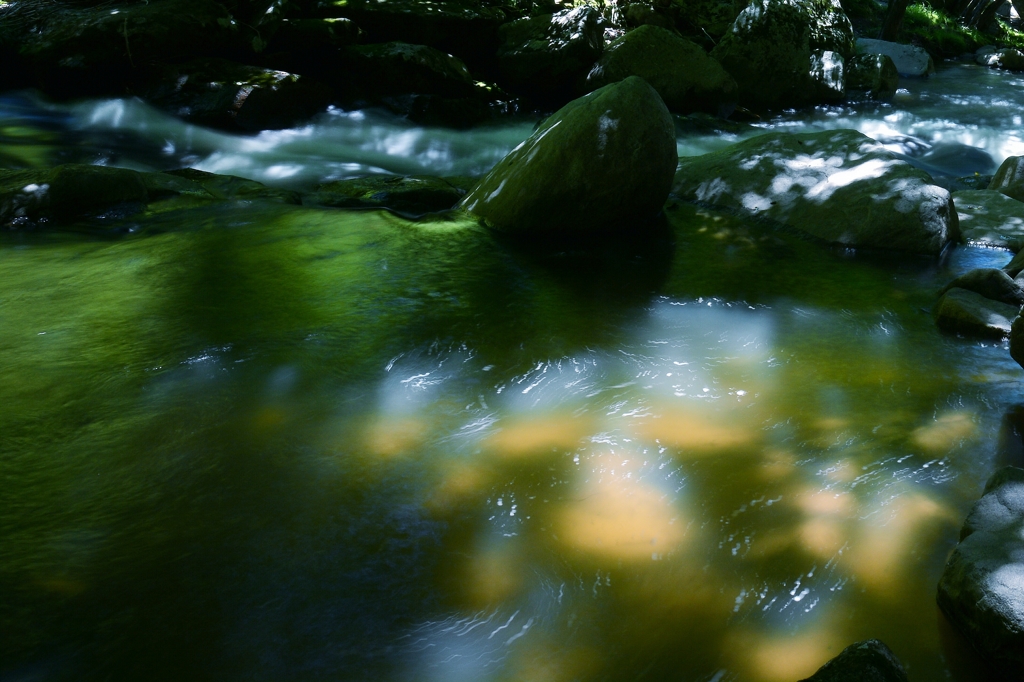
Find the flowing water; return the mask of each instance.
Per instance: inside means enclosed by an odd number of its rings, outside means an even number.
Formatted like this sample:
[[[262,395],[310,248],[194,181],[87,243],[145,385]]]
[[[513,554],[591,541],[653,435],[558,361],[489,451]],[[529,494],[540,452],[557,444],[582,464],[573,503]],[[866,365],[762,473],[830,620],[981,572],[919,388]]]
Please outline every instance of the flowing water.
[[[1021,454],[999,428],[1023,401],[1021,373],[1004,344],[941,335],[929,315],[938,287],[971,267],[1004,265],[1009,252],[961,246],[941,259],[849,253],[690,205],[672,202],[660,223],[628,237],[530,248],[459,220],[412,223],[389,214],[242,203],[179,207],[130,218],[127,230],[0,234],[0,680],[392,680],[397,681],[798,680],[855,640],[879,637],[898,653],[913,680],[972,679],[976,664],[936,610],[934,588],[963,518],[991,471]],[[241,138],[190,127],[128,100],[55,105],[13,94],[0,101],[0,132],[7,161],[31,165],[77,160],[153,170],[188,165],[292,187],[369,172],[474,174],[484,171],[533,129],[529,120],[463,132],[418,129],[376,112],[330,112],[308,127]],[[1016,76],[954,65],[927,81],[910,81],[895,101],[782,115],[761,128],[849,127],[925,146],[956,142],[984,148],[995,160],[1020,151],[1021,84]],[[736,137],[688,136],[678,140],[683,154],[720,147]]]

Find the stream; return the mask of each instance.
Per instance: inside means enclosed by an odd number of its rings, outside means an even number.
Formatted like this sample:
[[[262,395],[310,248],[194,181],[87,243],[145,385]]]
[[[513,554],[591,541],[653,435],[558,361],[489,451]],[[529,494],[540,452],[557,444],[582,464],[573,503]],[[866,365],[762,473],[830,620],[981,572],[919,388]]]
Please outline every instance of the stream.
[[[413,223],[383,211],[346,211],[240,201],[144,214],[122,232],[0,233],[0,680],[370,680],[403,682],[796,681],[858,639],[879,638],[895,651],[915,681],[980,679],[977,664],[935,606],[935,586],[966,514],[996,467],[1021,461],[1021,447],[1004,423],[1023,409],[1022,372],[1004,344],[942,335],[930,316],[939,288],[967,269],[1005,265],[1010,252],[962,245],[938,259],[827,248],[786,232],[674,201],[649,231],[551,248],[526,246],[466,221]],[[368,173],[480,175],[530,134],[537,120],[526,118],[464,131],[418,128],[382,112],[331,110],[304,127],[243,137],[190,126],[131,99],[52,104],[26,92],[0,96],[0,157],[19,164],[98,163],[152,171],[188,166],[294,189]],[[680,154],[700,154],[768,130],[856,129],[952,177],[979,172],[977,147],[996,163],[1023,152],[1024,77],[953,63],[926,80],[904,80],[895,99],[786,113],[733,133],[680,135]]]

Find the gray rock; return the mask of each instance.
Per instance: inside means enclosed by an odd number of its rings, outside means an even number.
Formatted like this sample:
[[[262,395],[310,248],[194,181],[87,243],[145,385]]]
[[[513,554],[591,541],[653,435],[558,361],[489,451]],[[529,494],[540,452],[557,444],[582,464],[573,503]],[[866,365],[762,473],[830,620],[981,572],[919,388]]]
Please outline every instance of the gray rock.
[[[1013,71],[1024,71],[1024,52],[1013,48],[1004,48],[996,51],[979,54],[974,59],[979,65]]]
[[[994,190],[1019,201],[1024,201],[1024,156],[1011,156],[1006,158],[996,171],[988,187],[989,190]]]
[[[566,105],[542,123],[533,135],[508,154],[458,205],[496,228],[519,232],[580,232],[602,230],[627,230],[657,214],[665,203],[677,160],[673,119],[656,91],[644,80],[635,76],[604,87]]]
[[[704,156],[681,159],[673,190],[680,198],[700,201],[782,223],[830,242],[858,247],[869,247],[935,254],[959,236],[957,217],[948,191],[932,184],[928,175],[904,162],[870,138],[850,129],[805,134],[775,133],[756,137]]]
[[[855,643],[849,646],[819,669],[815,674],[800,682],[907,682],[908,678],[902,664],[892,651],[881,641],[873,639]]]
[[[497,54],[504,85],[514,92],[535,95],[570,90],[575,81],[582,78],[601,54],[604,44],[599,12],[593,7],[586,5],[573,9],[516,20],[500,27],[499,32],[502,42]]]
[[[861,54],[881,54],[891,57],[900,75],[914,77],[923,77],[935,71],[934,63],[928,52],[923,48],[917,46],[872,39],[861,38],[856,41],[856,51]]]
[[[818,102],[841,102],[846,95],[844,58],[838,52],[823,50],[811,53],[809,72],[811,99]]]
[[[952,193],[953,200],[958,214],[962,236],[969,241],[996,247],[1008,248],[1016,252],[1024,248],[1024,203],[993,190],[964,190]]]
[[[992,268],[979,268],[971,271],[955,279],[940,291],[940,295],[956,287],[972,291],[992,300],[1018,306],[1024,304],[1024,288],[1004,271]]]
[[[938,327],[944,331],[978,337],[1001,339],[1009,335],[1012,322],[1020,312],[1020,305],[1010,305],[992,300],[972,291],[960,288],[951,288],[942,295],[936,307],[935,316]]]
[[[899,74],[894,62],[889,56],[881,54],[860,54],[848,59],[846,65],[846,86],[848,90],[864,92],[876,99],[884,100],[891,99],[897,90]]]
[[[1007,467],[997,472],[987,483],[983,497],[974,505],[961,530],[960,542],[948,560],[938,586],[937,601],[951,621],[983,657],[1000,673],[1003,680],[1024,680],[1024,469]]]
[[[709,56],[700,46],[665,29],[651,25],[645,25],[631,31],[608,45],[599,61],[594,65],[587,77],[586,86],[589,91],[631,76],[639,76],[651,84],[671,110],[687,113],[699,110],[715,112],[723,105],[735,102],[737,85],[735,81],[716,60]]]
[[[1011,358],[1024,368],[1024,317],[1019,316],[1012,321],[1009,342],[1009,347]]]
[[[1024,249],[1015,255],[1007,265],[1002,268],[1002,270],[1012,277],[1017,278],[1024,270]]]

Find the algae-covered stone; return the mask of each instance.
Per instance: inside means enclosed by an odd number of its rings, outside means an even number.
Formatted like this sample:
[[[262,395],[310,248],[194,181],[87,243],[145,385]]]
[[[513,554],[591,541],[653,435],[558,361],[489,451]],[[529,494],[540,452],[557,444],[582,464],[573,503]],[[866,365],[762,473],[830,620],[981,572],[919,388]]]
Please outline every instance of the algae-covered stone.
[[[939,299],[935,313],[937,326],[944,331],[972,336],[999,339],[1006,337],[1010,332],[1012,322],[1019,314],[1020,306],[1007,304],[992,300],[975,292],[960,288],[951,288]]]
[[[137,94],[154,105],[186,120],[207,126],[252,131],[290,127],[326,109],[332,95],[328,87],[298,75],[240,64],[220,59],[204,59],[155,69],[146,80],[147,84],[137,88]]]
[[[940,295],[955,287],[975,292],[989,299],[1012,305],[1019,306],[1024,303],[1024,288],[1004,271],[993,268],[978,268],[958,277],[940,291]]]
[[[1011,156],[1006,158],[996,171],[988,187],[989,190],[994,190],[1019,201],[1024,201],[1024,156]]]
[[[821,102],[841,102],[846,96],[845,76],[845,65],[842,55],[833,51],[823,50],[812,53],[810,61],[810,93],[812,101]]]
[[[908,677],[900,661],[890,649],[881,641],[873,639],[852,644],[820,668],[815,674],[800,682],[908,682]]]
[[[892,99],[898,87],[899,73],[891,57],[881,54],[860,54],[852,57],[846,61],[846,86],[848,91],[858,91],[866,93],[873,98],[883,100]]]
[[[959,218],[961,232],[964,238],[969,241],[996,247],[1008,248],[1016,252],[1024,248],[1024,203],[995,190],[964,190],[953,192],[952,196]]]
[[[853,54],[853,29],[837,0],[753,0],[737,18],[731,30],[724,35],[711,53],[738,82],[740,101],[755,106],[770,106],[813,102],[820,82],[821,65],[812,66],[812,52],[835,52],[844,58]]]
[[[976,56],[975,61],[980,65],[1012,71],[1024,71],[1024,52],[1014,48],[1004,48],[995,51],[989,52]]]
[[[881,54],[890,57],[893,61],[900,76],[923,77],[935,71],[934,63],[928,52],[923,48],[917,46],[872,39],[861,38],[856,41],[856,51],[861,54]]]
[[[216,174],[189,168],[185,168],[165,172],[160,174],[186,180],[197,185],[214,198],[219,199],[266,200],[290,204],[301,204],[300,194],[291,190],[269,187],[253,180],[229,175]]]
[[[460,206],[498,229],[520,232],[627,230],[659,213],[666,199],[677,160],[673,122],[669,112],[655,90],[641,78],[632,77],[607,86],[569,103],[542,123],[534,134],[505,157],[461,202]]]
[[[952,623],[1005,681],[1024,681],[1024,469],[1007,467],[996,472],[988,482],[983,496],[973,507],[962,528],[959,543],[948,560],[938,586],[937,601]]]
[[[497,54],[504,85],[514,92],[542,96],[570,89],[576,80],[582,78],[601,53],[604,46],[603,30],[598,9],[585,5],[573,9],[516,20],[500,27],[499,31],[502,42]]]
[[[66,164],[43,170],[0,171],[0,225],[13,229],[28,229],[50,222],[60,223],[99,212],[120,204],[147,201],[148,193],[141,173],[126,169],[74,164]]]
[[[320,184],[315,193],[308,197],[305,203],[326,206],[349,208],[388,208],[402,213],[421,214],[451,209],[467,192],[444,178],[428,176],[382,176],[378,175]]]
[[[936,254],[959,235],[956,214],[948,191],[931,183],[929,176],[884,149],[880,144],[852,129],[803,134],[777,133],[755,137],[719,151],[697,157],[681,159],[673,190],[681,198],[700,201],[782,223],[827,241],[844,245]]]
[[[716,60],[707,54],[699,45],[657,26],[645,25],[630,31],[607,46],[604,53],[587,76],[587,89],[595,89],[631,76],[639,76],[651,84],[671,110],[687,113],[698,110],[717,112],[720,107],[735,102],[737,86],[735,81]]]

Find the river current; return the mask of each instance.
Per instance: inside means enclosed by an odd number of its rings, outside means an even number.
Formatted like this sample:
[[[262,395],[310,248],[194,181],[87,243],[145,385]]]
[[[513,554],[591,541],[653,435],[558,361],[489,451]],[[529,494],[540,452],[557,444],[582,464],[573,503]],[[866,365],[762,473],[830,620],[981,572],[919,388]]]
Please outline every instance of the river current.
[[[796,681],[858,639],[880,638],[902,659],[912,680],[977,680],[977,664],[935,607],[935,585],[967,511],[996,467],[1021,461],[1020,436],[1011,428],[1024,408],[1024,375],[1004,344],[942,335],[929,314],[941,285],[973,267],[1002,267],[1010,252],[963,245],[937,259],[833,250],[767,226],[673,201],[654,229],[586,244],[523,245],[464,221],[412,223],[390,214],[237,202],[141,215],[116,232],[3,233],[0,244],[0,680],[395,680],[569,682],[575,680]],[[296,189],[368,172],[481,175],[530,133],[536,121],[527,119],[462,132],[418,128],[378,111],[328,112],[306,127],[242,137],[189,126],[129,99],[53,104],[24,93],[0,97],[0,153],[16,164],[99,163],[153,171],[188,166]],[[927,80],[906,80],[894,101],[790,112],[734,133],[679,135],[680,154],[699,154],[766,130],[853,128],[954,175],[971,175],[979,159],[957,144],[981,149],[995,162],[1023,152],[1024,79],[969,65],[949,65]]]

